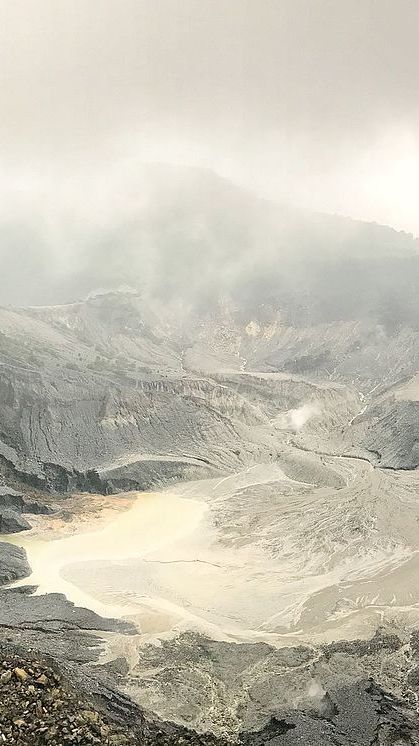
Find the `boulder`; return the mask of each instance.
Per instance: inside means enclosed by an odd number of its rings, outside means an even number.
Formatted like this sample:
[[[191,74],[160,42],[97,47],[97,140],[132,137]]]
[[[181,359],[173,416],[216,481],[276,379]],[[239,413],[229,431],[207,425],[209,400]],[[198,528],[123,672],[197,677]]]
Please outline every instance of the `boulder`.
[[[17,533],[31,528],[31,526],[25,518],[19,513],[9,508],[0,508],[0,534],[4,534]]]
[[[30,574],[30,567],[27,561],[26,552],[21,548],[4,542],[0,542],[0,585],[6,584],[25,577]]]

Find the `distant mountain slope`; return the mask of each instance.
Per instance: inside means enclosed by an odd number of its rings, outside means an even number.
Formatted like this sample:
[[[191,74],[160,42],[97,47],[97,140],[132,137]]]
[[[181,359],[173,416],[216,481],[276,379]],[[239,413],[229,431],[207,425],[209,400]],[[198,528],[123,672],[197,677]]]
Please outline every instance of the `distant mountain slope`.
[[[284,207],[257,197],[209,171],[165,166],[141,168],[132,183],[121,188],[106,213],[99,216],[80,215],[68,205],[64,216],[54,215],[55,234],[49,230],[48,205],[44,217],[35,220],[25,214],[0,226],[0,303],[25,304],[65,303],[83,298],[98,288],[116,288],[122,283],[144,290],[164,303],[181,299],[200,314],[217,304],[221,296],[228,296],[248,311],[263,302],[281,308],[289,322],[297,325],[368,318],[378,321],[391,332],[405,325],[418,325],[419,318],[415,300],[419,287],[419,242],[410,235],[387,227]]]

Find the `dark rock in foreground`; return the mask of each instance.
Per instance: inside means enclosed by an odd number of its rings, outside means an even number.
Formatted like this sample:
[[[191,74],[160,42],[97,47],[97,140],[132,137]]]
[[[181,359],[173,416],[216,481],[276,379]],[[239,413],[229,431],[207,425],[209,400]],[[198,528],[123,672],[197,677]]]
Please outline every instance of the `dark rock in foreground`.
[[[30,568],[26,558],[26,553],[22,548],[6,543],[0,542],[0,584],[3,585],[25,577],[30,574]]]
[[[179,744],[194,746],[223,746],[223,742],[210,735],[198,734],[170,724],[147,724],[141,712],[133,710],[127,723],[122,724],[102,711],[83,688],[76,690],[55,664],[49,665],[44,660],[32,655],[28,656],[0,648],[0,742],[18,746],[40,746],[46,744],[61,746],[65,744],[101,744],[108,746],[172,746]]]
[[[195,732],[169,722],[148,721],[144,713],[124,696],[112,690],[108,691],[109,702],[115,707],[107,707],[87,681],[74,680],[55,662],[7,645],[0,647],[0,741],[11,745],[28,746],[75,744],[102,744],[106,746],[212,746],[228,746],[228,741],[209,734]],[[338,707],[322,716],[315,712],[295,710],[271,718],[261,730],[240,733],[234,741],[241,746],[291,746],[302,743],[312,746],[379,746],[417,746],[419,742],[419,718],[417,712],[404,702],[385,692],[372,681],[366,680],[358,687],[348,687],[340,692],[340,705],[345,704],[344,710],[340,712]],[[115,709],[117,701],[120,707],[119,717]]]
[[[17,656],[3,658],[0,670],[0,740],[8,744],[30,744],[34,746],[48,743],[54,746],[61,744],[113,744],[117,746],[127,746],[138,743],[135,733],[112,723],[89,704],[76,696],[57,673],[36,660],[23,659]]]

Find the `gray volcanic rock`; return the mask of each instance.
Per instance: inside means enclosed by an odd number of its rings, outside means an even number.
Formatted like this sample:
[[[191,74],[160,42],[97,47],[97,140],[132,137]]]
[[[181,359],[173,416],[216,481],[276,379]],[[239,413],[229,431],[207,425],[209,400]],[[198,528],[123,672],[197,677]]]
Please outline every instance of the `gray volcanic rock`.
[[[13,489],[6,485],[0,485],[0,508],[10,508],[19,513],[27,513],[41,515],[46,515],[54,513],[54,508],[37,501],[32,500],[25,497],[24,494]]]
[[[398,663],[403,697],[411,688],[405,663],[407,655],[414,655],[415,636],[407,641],[380,631],[371,640],[337,643],[316,650],[310,647],[274,648],[265,644],[228,644],[188,633],[178,636],[175,646],[168,640],[159,647],[148,645],[141,649],[139,664],[130,675],[142,683],[134,695],[141,707],[148,707],[151,701],[163,717],[175,718],[178,711],[195,728],[210,720],[220,736],[228,733],[244,744],[290,744],[303,743],[312,746],[369,746],[373,743],[389,745],[395,743],[418,744],[418,714],[401,697],[386,691],[394,668]]]
[[[46,743],[55,744],[75,739],[87,743],[117,743],[121,746],[134,746],[139,741],[135,733],[117,728],[111,723],[105,723],[100,713],[92,709],[92,702],[80,700],[81,692],[72,691],[68,684],[62,682],[62,678],[56,669],[52,669],[32,656],[24,658],[9,654],[3,649],[0,653],[2,660],[0,716],[0,730],[3,742],[32,746],[42,746]]]
[[[219,474],[218,470],[214,466],[205,463],[203,459],[189,457],[179,458],[172,457],[162,458],[144,455],[135,457],[131,464],[128,457],[125,462],[121,459],[122,463],[99,468],[98,471],[101,481],[106,484],[110,492],[117,492],[141,489],[142,490],[156,489],[160,486],[170,482],[186,480],[206,479]]]
[[[362,439],[364,447],[376,457],[379,464],[383,467],[398,469],[414,469],[419,466],[419,401],[393,401],[388,399],[375,404],[368,413],[366,431]]]
[[[21,510],[24,504],[23,493],[19,492],[4,484],[0,484],[0,500],[1,504],[10,507],[15,507],[19,506]]]
[[[0,586],[25,577],[30,574],[30,568],[26,558],[26,552],[21,548],[8,543],[0,542]]]
[[[104,619],[92,611],[87,609],[76,607],[61,594],[56,593],[37,596],[31,594],[35,589],[31,587],[24,588],[18,587],[0,591],[0,627],[8,624],[20,629],[35,629],[46,634],[52,630],[63,630],[76,629],[110,631],[115,631],[126,634],[135,632],[135,627],[130,623],[113,619]],[[5,545],[10,549],[19,549],[10,545]],[[14,562],[16,555],[12,554]]]
[[[31,527],[28,521],[20,514],[9,508],[0,508],[0,534],[9,534],[16,533],[30,529]]]
[[[23,513],[40,514],[48,515],[54,512],[53,508],[40,502],[26,499],[22,493],[16,491],[5,485],[0,485],[0,534],[4,534],[15,533],[30,529],[31,525],[22,515]]]

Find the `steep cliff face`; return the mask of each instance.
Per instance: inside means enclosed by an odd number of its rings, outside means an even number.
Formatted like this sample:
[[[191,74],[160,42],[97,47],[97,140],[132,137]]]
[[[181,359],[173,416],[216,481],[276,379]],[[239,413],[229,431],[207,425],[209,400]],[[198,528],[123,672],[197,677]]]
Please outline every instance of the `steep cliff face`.
[[[37,485],[57,489],[83,488],[86,473],[96,471],[109,476],[114,470],[114,481],[125,465],[130,466],[128,478],[141,485],[141,470],[147,485],[152,479],[151,472],[163,472],[161,476],[229,469],[251,460],[272,457],[275,438],[265,413],[229,387],[180,368],[180,352],[176,357],[172,347],[181,345],[167,336],[149,344],[150,334],[144,332],[136,298],[110,296],[78,306],[77,311],[59,308],[24,312],[15,315],[5,312],[4,335],[1,362],[0,393],[1,403],[0,450],[5,468],[14,469],[17,475],[27,474]],[[122,330],[120,320],[131,317],[131,321]],[[81,323],[70,323],[70,316]],[[33,315],[44,318],[33,321]]]
[[[120,468],[124,463],[147,462],[147,458],[174,461],[198,468],[228,469],[253,458],[267,458],[270,426],[263,414],[233,392],[212,382],[186,381],[123,382],[117,375],[110,380],[99,374],[57,369],[53,378],[44,371],[35,380],[30,372],[3,369],[2,382],[9,396],[2,399],[1,455],[19,471],[31,474],[37,479],[48,482],[49,472],[61,469],[69,473],[85,473],[92,470],[109,472],[113,467]],[[252,428],[267,429],[263,437],[254,437]]]

